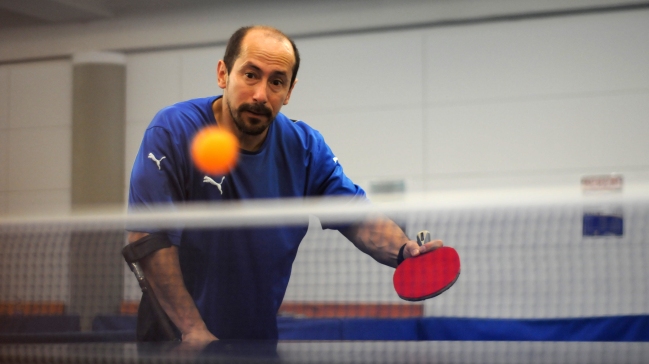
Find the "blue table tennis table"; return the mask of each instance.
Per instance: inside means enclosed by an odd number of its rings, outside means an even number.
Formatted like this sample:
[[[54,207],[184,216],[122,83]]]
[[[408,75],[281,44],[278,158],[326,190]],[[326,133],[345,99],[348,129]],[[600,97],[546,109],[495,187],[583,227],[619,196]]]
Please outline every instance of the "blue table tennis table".
[[[499,341],[305,341],[253,342],[219,341],[199,349],[176,343],[146,344],[131,342],[40,343],[34,344],[0,344],[0,363],[106,363],[159,363],[163,364],[182,363],[332,363],[340,364],[353,363],[395,363],[497,363],[501,364],[548,363],[578,364],[583,363],[649,363],[649,343],[637,342],[553,342],[529,341],[525,342]]]

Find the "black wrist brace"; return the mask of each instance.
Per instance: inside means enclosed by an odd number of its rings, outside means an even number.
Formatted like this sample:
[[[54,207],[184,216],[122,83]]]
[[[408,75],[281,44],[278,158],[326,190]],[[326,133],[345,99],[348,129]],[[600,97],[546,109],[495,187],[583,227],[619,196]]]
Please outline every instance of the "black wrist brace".
[[[406,244],[404,244],[400,249],[397,258],[397,265],[400,265],[405,259],[403,255],[403,254]]]

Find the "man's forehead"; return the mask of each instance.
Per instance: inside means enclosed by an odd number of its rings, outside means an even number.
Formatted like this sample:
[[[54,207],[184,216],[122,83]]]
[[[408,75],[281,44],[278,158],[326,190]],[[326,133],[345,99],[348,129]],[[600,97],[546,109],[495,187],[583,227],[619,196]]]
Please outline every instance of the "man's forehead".
[[[245,58],[260,56],[276,62],[284,63],[288,63],[291,69],[295,62],[295,55],[290,41],[280,34],[263,29],[251,29],[244,38],[241,45],[241,52],[239,56],[242,61],[246,62]]]

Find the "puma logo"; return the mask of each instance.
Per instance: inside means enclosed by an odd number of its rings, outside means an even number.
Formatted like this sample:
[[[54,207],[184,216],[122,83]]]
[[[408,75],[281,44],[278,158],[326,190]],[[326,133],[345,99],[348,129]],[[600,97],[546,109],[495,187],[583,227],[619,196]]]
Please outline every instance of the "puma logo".
[[[166,158],[167,157],[163,156],[158,160],[158,158],[157,160],[153,153],[149,153],[148,156],[148,158],[153,160],[156,164],[159,170],[161,170],[161,165],[160,165],[162,160]]]
[[[334,164],[335,162],[337,165],[338,161],[338,158],[337,157],[333,157]]]
[[[222,183],[224,182],[225,176],[223,176],[220,183],[218,183],[208,176],[204,176],[203,182],[206,183],[213,184],[211,185],[217,186],[222,196],[223,193],[222,188]]]

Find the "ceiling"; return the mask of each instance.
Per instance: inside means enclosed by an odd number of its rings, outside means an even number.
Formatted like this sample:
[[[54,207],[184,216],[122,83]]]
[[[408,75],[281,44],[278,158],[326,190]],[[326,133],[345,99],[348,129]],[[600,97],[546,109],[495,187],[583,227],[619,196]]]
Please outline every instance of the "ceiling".
[[[365,4],[371,1],[378,3],[428,2],[432,1],[449,4],[461,2],[471,7],[485,7],[488,2],[484,0],[237,0],[233,1],[229,0],[0,0],[0,30],[46,25],[57,25],[73,23],[115,19],[141,14],[149,14],[223,5],[229,5],[242,6],[266,3],[270,1],[287,3],[291,2],[297,4],[308,1],[315,3],[344,3],[354,1]],[[534,0],[491,0],[491,4],[500,3],[510,4],[514,8],[519,10],[527,8],[532,11],[540,9],[547,10],[553,7],[562,8],[573,8],[640,4],[649,5],[646,0],[546,0],[542,1]]]
[[[225,0],[0,0],[0,29],[42,25],[91,21],[114,18],[141,13],[157,12],[197,6],[211,5]]]

